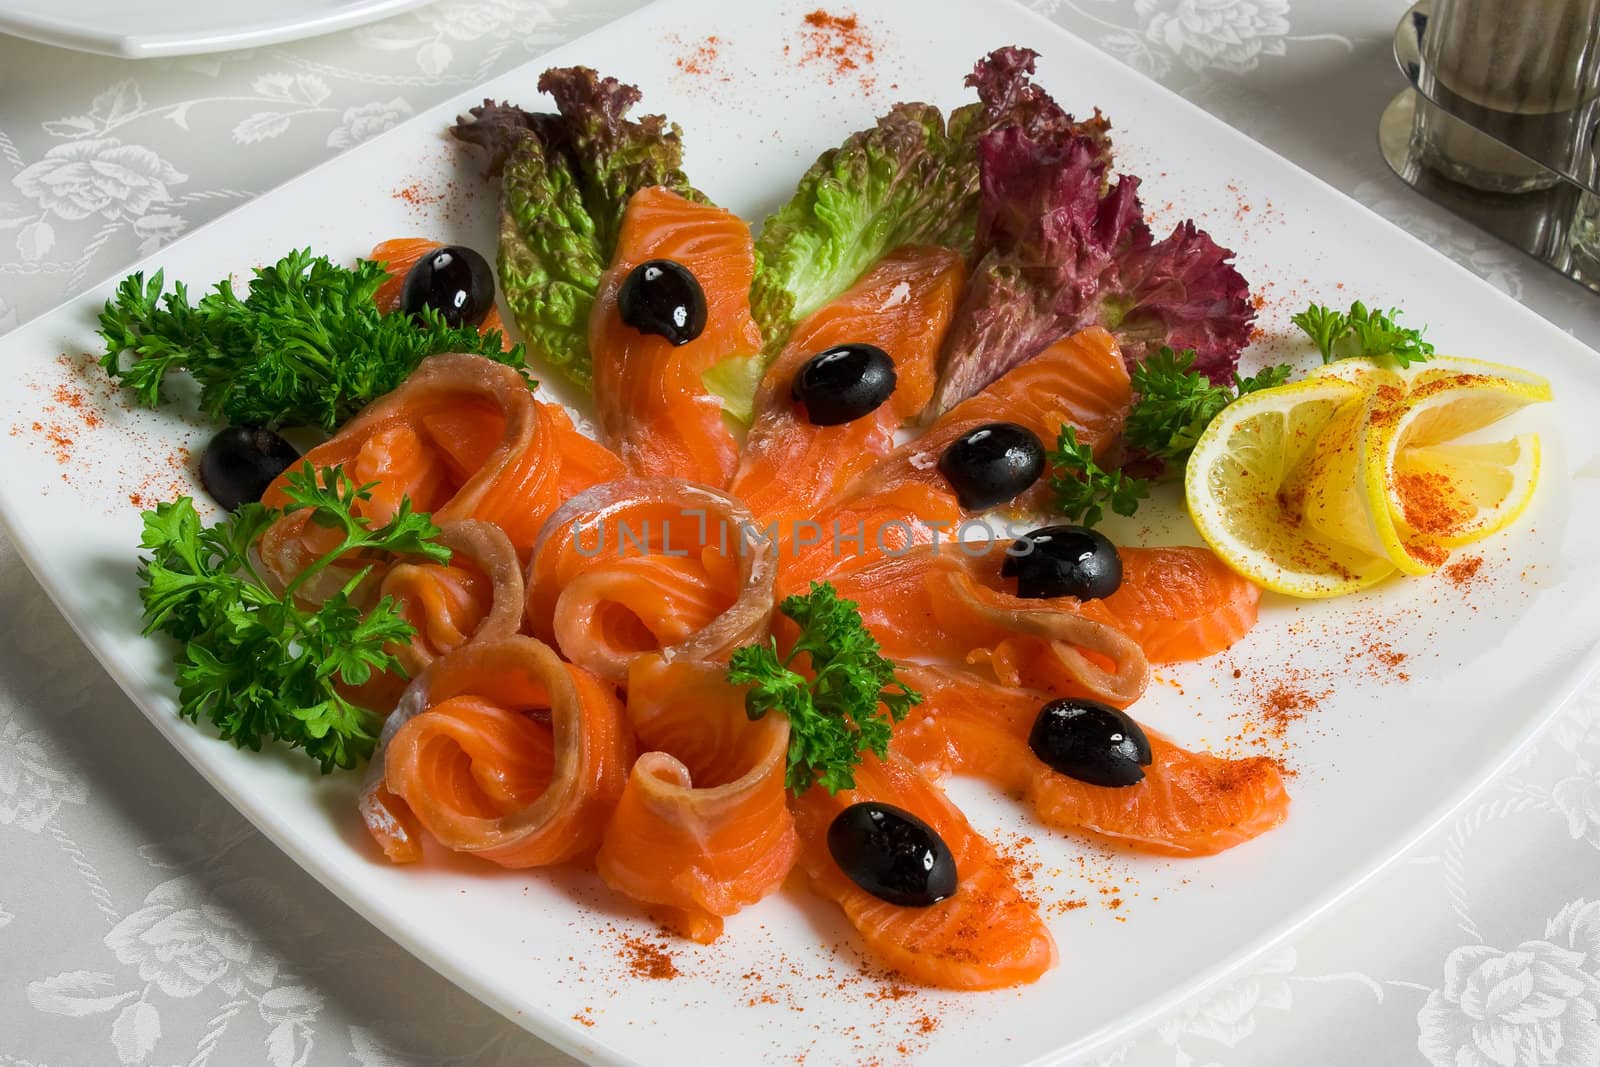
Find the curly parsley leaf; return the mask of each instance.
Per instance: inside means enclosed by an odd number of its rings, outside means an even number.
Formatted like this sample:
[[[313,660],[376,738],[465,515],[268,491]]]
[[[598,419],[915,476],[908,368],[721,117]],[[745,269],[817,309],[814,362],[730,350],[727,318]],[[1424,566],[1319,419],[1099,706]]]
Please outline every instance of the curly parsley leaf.
[[[1131,377],[1132,388],[1138,397],[1128,415],[1123,431],[1129,445],[1145,456],[1181,466],[1207,426],[1228,404],[1248,393],[1284,384],[1293,370],[1287,363],[1269,367],[1247,378],[1234,377],[1232,386],[1216,385],[1192,368],[1196,358],[1193,349],[1176,352],[1165,346],[1159,352],[1134,366]]]
[[[409,642],[415,632],[388,596],[363,613],[350,599],[372,568],[358,570],[339,591],[312,610],[297,604],[294,591],[336,560],[354,555],[403,554],[446,563],[451,552],[436,541],[439,531],[426,514],[414,512],[406,499],[390,522],[376,527],[356,513],[357,504],[370,496],[371,486],[356,486],[338,466],[316,473],[308,463],[286,479],[290,505],[281,511],[251,502],[211,527],[203,526],[191,498],[184,497],[145,512],[140,569],[147,634],[164,631],[183,645],[175,657],[180,715],[196,722],[203,716],[238,747],[259,750],[264,740],[274,739],[305,750],[326,771],[352,767],[372,753],[380,723],[378,716],[341,696],[339,686],[361,686],[377,672],[404,672],[389,648]],[[341,532],[339,542],[278,594],[262,580],[249,555],[260,534],[282,515],[305,509],[319,525]]]
[[[1423,331],[1399,326],[1396,320],[1401,313],[1399,309],[1390,309],[1386,314],[1376,309],[1369,310],[1359,301],[1354,301],[1348,312],[1340,312],[1319,304],[1313,304],[1290,320],[1311,338],[1318,348],[1325,364],[1344,358],[1392,356],[1401,367],[1427,360],[1434,352],[1434,345],[1422,339]]]
[[[800,626],[800,635],[786,657],[780,657],[775,640],[734,650],[727,677],[731,684],[747,685],[746,712],[753,721],[777,710],[790,721],[786,779],[787,786],[796,795],[819,783],[830,793],[854,787],[854,772],[864,750],[885,757],[893,728],[924,697],[898,680],[892,663],[881,655],[878,642],[862,622],[856,602],[840,599],[830,584],[812,582],[809,593],[789,596],[778,609]],[[802,653],[808,658],[810,677],[794,669],[793,664]]]
[[[381,314],[373,297],[389,275],[383,264],[360,259],[352,270],[304,250],[295,250],[272,266],[257,269],[246,296],[240,298],[227,278],[192,305],[182,282],[167,294],[160,270],[147,281],[140,272],[126,278],[101,313],[99,332],[106,346],[100,365],[147,406],[159,406],[167,377],[184,370],[199,383],[201,409],[237,425],[317,426],[330,431],[372,401],[397,387],[425,357],[444,352],[472,352],[520,368],[525,364],[522,345],[503,351],[500,332],[449,326],[430,308],[419,318]]]
[[[1049,482],[1055,510],[1070,521],[1092,526],[1102,521],[1106,506],[1119,515],[1130,516],[1136,513],[1141,500],[1148,496],[1150,484],[1147,480],[1130,476],[1120,470],[1103,470],[1094,459],[1090,447],[1077,441],[1075,428],[1064,424],[1059,431],[1056,449],[1047,456],[1052,471]]]

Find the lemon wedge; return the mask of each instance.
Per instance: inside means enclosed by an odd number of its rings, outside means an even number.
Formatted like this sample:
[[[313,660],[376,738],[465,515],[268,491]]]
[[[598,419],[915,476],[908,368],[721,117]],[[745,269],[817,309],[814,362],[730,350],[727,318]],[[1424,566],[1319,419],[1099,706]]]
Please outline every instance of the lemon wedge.
[[[1328,538],[1305,520],[1310,493],[1324,491],[1310,485],[1306,472],[1322,450],[1325,433],[1360,417],[1368,394],[1364,386],[1335,375],[1326,375],[1248,394],[1226,408],[1203,432],[1188,461],[1185,479],[1186,506],[1202,537],[1232,569],[1268,589],[1296,597],[1317,598],[1342,595],[1376,583],[1394,572],[1395,566],[1385,555]]]

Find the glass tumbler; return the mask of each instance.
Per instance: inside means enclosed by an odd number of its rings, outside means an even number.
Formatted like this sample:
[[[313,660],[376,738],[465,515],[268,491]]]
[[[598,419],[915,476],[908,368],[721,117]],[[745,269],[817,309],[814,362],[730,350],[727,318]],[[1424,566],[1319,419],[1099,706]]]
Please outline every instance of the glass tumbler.
[[[1423,165],[1454,181],[1487,192],[1514,194],[1549,188],[1561,180],[1552,170],[1574,173],[1588,166],[1589,142],[1600,103],[1600,0],[1434,0],[1424,33],[1419,85],[1425,96],[1444,103],[1461,121],[1454,121],[1428,100],[1419,101],[1415,132]]]

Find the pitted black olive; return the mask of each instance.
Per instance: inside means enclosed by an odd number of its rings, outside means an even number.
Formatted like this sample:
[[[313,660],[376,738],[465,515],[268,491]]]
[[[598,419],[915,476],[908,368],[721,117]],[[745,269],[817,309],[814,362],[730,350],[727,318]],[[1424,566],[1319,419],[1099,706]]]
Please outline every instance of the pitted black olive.
[[[1141,727],[1122,711],[1094,700],[1070,698],[1051,701],[1042,707],[1030,732],[1029,745],[1035,755],[1057,772],[1088,784],[1112,787],[1132,786],[1144,778],[1143,768],[1152,762],[1149,741]]]
[[[452,327],[479,325],[494,305],[495,283],[492,268],[482,255],[469,247],[452,245],[434,249],[420,258],[407,273],[402,286],[400,308],[406,314],[419,316],[424,307],[432,307]]]
[[[961,506],[969,510],[979,510],[1012,500],[1035,483],[1044,470],[1045,450],[1038,437],[1026,427],[1007,422],[995,422],[978,427],[959,437],[948,446],[939,461],[939,469],[955,490]]]
[[[660,336],[676,346],[688,343],[701,335],[707,323],[707,307],[704,292],[698,281],[686,267],[672,260],[656,259],[641,263],[628,274],[618,292],[618,310],[622,321],[640,332]]]
[[[201,481],[208,493],[222,506],[231,511],[246,503],[259,501],[266,488],[284,471],[299,460],[300,452],[278,434],[260,427],[236,426],[224,429],[212,438],[202,454],[200,462]]]
[[[1087,600],[1108,598],[1120,587],[1123,572],[1121,559],[1114,544],[1102,534],[1086,527],[1071,525],[1053,525],[1030,531],[1019,538],[1009,547],[1001,569],[1002,576],[1016,579],[1018,597],[1038,599],[1065,596]]]
[[[849,343],[830,348],[808,359],[796,373],[791,389],[793,399],[804,406],[808,421],[815,425],[829,426],[847,423],[867,415],[883,404],[893,392],[897,379],[892,359],[880,348],[866,343]]]
[[[953,895],[957,887],[957,872],[950,848],[935,830],[914,814],[884,803],[864,802],[851,805],[839,814],[828,827],[827,840],[829,851],[845,875],[867,892],[891,904],[910,907],[927,907]]]

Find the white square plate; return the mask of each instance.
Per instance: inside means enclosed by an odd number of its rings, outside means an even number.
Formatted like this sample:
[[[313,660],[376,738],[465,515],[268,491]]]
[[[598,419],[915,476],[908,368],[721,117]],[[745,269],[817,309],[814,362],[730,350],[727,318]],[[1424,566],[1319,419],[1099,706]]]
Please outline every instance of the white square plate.
[[[1600,629],[1600,462],[1592,423],[1600,407],[1600,367],[1595,354],[1417,241],[1177,97],[1018,6],[957,0],[883,0],[862,16],[876,59],[854,72],[807,61],[801,8],[737,0],[678,0],[649,8],[400,126],[171,245],[145,266],[199,287],[305,244],[348,261],[385,237],[421,233],[491,247],[496,194],[442,132],[453,116],[487,95],[538,106],[534,82],[545,66],[585,62],[643,87],[647,109],[664,111],[684,126],[690,175],[713,198],[755,220],[783,199],[810,160],[900,98],[962,104],[962,77],[989,48],[1019,42],[1042,52],[1041,81],[1078,114],[1098,104],[1113,118],[1121,167],[1145,178],[1144,198],[1165,226],[1191,213],[1231,248],[1264,301],[1262,342],[1249,358],[1308,353],[1288,335],[1287,315],[1308,300],[1399,302],[1444,351],[1523,364],[1551,377],[1558,400],[1526,421],[1544,432],[1545,475],[1535,506],[1515,533],[1482,546],[1483,570],[1463,589],[1441,578],[1396,582],[1342,602],[1297,604],[1268,597],[1259,625],[1236,650],[1209,663],[1168,671],[1139,706],[1140,718],[1192,745],[1288,752],[1294,808],[1281,829],[1219,858],[1177,862],[1106,853],[1034,825],[1008,801],[962,782],[956,797],[1023,860],[1061,947],[1060,967],[1028,989],[986,994],[910,993],[861,971],[848,930],[830,907],[790,890],[734,918],[716,946],[664,943],[680,976],[669,981],[632,977],[626,939],[656,934],[585,872],[505,872],[462,861],[399,870],[378,859],[354,813],[355,774],[321,780],[305,758],[240,752],[174,717],[166,648],[140,638],[134,570],[141,504],[198,489],[181,449],[201,446],[208,427],[178,413],[129,410],[90,365],[95,314],[111,282],[0,339],[0,511],[32,568],[93,651],[173,745],[291,857],[420,958],[529,1029],[584,1058],[607,1064],[818,1063],[1023,1064],[1062,1062],[1108,1043],[1291,933],[1395,857],[1510,759],[1586,675]],[[1276,683],[1306,691],[1317,705],[1299,721],[1265,722],[1261,693]],[[1133,536],[1195,538],[1178,520],[1165,530],[1133,525]],[[709,34],[720,39],[716,55],[680,63]]]

